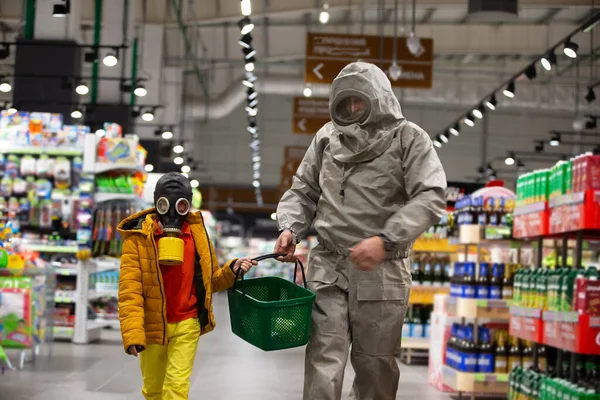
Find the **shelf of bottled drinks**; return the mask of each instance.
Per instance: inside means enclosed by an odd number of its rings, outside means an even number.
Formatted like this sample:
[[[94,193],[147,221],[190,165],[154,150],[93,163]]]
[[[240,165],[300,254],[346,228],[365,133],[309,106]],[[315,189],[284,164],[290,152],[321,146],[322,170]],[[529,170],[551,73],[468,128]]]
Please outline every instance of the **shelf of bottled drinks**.
[[[519,268],[514,275],[513,286],[513,298],[510,310],[510,335],[533,343],[533,365],[518,365],[511,369],[509,380],[509,399],[600,399],[600,285],[597,255],[595,260],[583,262],[582,253],[584,240],[600,242],[600,155],[584,154],[567,161],[560,161],[551,169],[537,171],[521,176],[517,182],[517,203],[514,212],[513,234],[515,238],[537,242],[539,256],[537,266]],[[554,268],[544,267],[542,263],[542,244],[545,239],[562,239],[561,254]],[[576,239],[571,263],[568,256],[569,250],[568,239]],[[540,353],[545,359],[540,363]]]

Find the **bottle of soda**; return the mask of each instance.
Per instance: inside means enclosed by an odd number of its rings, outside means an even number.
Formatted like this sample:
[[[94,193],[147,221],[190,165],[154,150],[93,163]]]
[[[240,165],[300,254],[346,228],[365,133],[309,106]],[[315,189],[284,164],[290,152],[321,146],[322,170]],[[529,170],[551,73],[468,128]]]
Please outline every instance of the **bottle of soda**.
[[[422,259],[420,255],[415,255],[413,261],[411,273],[412,277],[412,284],[415,285],[422,285],[423,283],[422,272]]]
[[[477,371],[477,365],[478,357],[477,346],[474,341],[474,328],[473,324],[468,324],[466,328],[466,337],[464,343],[465,344],[464,349],[465,358],[464,363],[465,368],[463,372],[473,373]]]
[[[522,352],[522,367],[525,369],[529,369],[533,367],[533,350],[532,343],[528,341],[523,341]]]
[[[446,365],[450,366],[451,368],[458,369],[457,365],[455,361],[457,356],[456,350],[456,346],[458,339],[458,331],[459,323],[452,323],[451,333],[446,346]]]
[[[471,262],[465,262],[465,273],[462,282],[462,297],[467,298],[475,298],[476,296],[475,268],[475,263]]]
[[[502,283],[502,298],[505,300],[513,300],[513,274],[516,267],[512,264],[508,264],[505,268],[504,275]]]
[[[574,292],[576,279],[579,274],[584,272],[584,268],[571,268],[567,274],[563,275],[561,284],[562,288],[561,293],[561,301],[560,310],[565,312],[572,311],[573,307],[574,299]]]
[[[504,264],[498,263],[494,263],[492,266],[492,275],[490,280],[490,284],[489,299],[502,299],[502,283],[504,276]]]
[[[433,267],[432,263],[433,259],[432,256],[427,255],[423,257],[422,262],[423,273],[422,274],[422,284],[425,286],[432,286],[433,282]]]
[[[481,262],[479,266],[480,266],[479,271],[479,276],[477,279],[476,294],[476,298],[481,299],[486,299],[490,298],[490,278],[489,263],[485,262]]]
[[[454,297],[462,297],[462,282],[464,274],[465,268],[464,263],[460,262],[454,262],[454,269],[451,280],[450,287],[450,295]]]
[[[510,336],[510,346],[508,352],[508,366],[511,371],[515,368],[522,366],[522,354],[518,338]]]
[[[453,271],[451,262],[450,257],[446,256],[442,258],[443,269],[442,282],[442,286],[444,287],[448,287],[451,285],[451,281],[453,277]]]
[[[507,336],[505,331],[499,331],[497,338],[497,344],[495,350],[495,373],[508,373],[508,350],[506,340],[506,336]]]
[[[476,206],[477,221],[478,225],[483,226],[485,226],[487,222],[487,214],[484,205],[484,201],[483,197],[480,197],[476,199],[477,208]]]
[[[495,365],[494,358],[494,351],[493,346],[491,342],[491,338],[489,329],[485,326],[480,326],[479,331],[480,340],[479,342],[477,351],[478,355],[477,368],[477,372],[482,373],[493,373]]]
[[[442,263],[443,261],[440,257],[434,256],[433,257],[432,261],[433,267],[433,281],[432,283],[434,287],[441,287],[443,283],[443,277],[444,273],[443,271],[444,267]]]

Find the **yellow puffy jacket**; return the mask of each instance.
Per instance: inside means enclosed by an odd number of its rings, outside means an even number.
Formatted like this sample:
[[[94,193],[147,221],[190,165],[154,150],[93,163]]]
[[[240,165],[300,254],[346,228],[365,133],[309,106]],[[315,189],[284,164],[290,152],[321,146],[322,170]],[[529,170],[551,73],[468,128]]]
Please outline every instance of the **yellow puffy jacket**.
[[[125,352],[131,345],[143,345],[158,344],[165,345],[168,341],[166,311],[163,283],[157,256],[158,252],[154,237],[157,215],[155,209],[148,209],[135,214],[123,220],[118,226],[118,230],[124,242],[121,259],[119,285],[119,297],[118,301],[121,330]],[[215,253],[207,232],[200,212],[188,213],[186,220],[190,226],[192,235],[199,258],[204,287],[206,291],[204,306],[208,313],[207,321],[201,328],[201,334],[209,332],[216,326],[212,309],[212,293],[228,289],[234,284],[235,275],[229,266],[236,260],[231,260],[223,268],[219,268]]]

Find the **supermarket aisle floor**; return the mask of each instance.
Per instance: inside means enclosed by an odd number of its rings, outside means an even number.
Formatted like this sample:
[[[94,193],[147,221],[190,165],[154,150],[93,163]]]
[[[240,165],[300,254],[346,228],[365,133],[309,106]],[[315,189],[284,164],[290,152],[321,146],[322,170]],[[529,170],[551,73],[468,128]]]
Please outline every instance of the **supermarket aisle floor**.
[[[140,393],[141,381],[137,359],[125,355],[121,349],[119,333],[107,331],[102,343],[85,346],[76,346],[66,343],[55,343],[53,359],[41,358],[34,364],[29,364],[24,371],[10,371],[0,378],[0,400],[130,400],[143,399]],[[191,399],[295,400],[301,398],[303,371],[303,349],[265,353],[246,344],[231,333],[225,294],[215,297],[215,313],[219,327],[214,332],[201,339],[193,376],[190,394]],[[427,384],[427,367],[409,367],[402,364],[401,390],[397,399],[449,399],[448,395],[441,394]],[[353,373],[349,366],[345,381],[345,399],[350,388]]]

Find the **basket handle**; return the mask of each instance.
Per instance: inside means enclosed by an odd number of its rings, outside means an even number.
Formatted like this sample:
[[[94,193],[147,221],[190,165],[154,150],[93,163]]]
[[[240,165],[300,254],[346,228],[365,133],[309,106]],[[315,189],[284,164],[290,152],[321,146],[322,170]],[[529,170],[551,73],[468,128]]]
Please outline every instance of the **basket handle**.
[[[239,279],[242,283],[242,292],[245,297],[245,288],[244,275],[241,268],[236,272],[236,276],[232,290],[235,290],[238,280]],[[307,288],[307,283],[305,274],[305,270],[302,262],[298,258],[296,261],[294,271],[294,280],[297,273],[298,266],[300,266],[302,274],[303,282],[305,288]],[[269,259],[274,259],[287,255],[285,254],[279,254],[275,253],[273,254],[269,254],[261,256],[251,259],[258,262]]]

